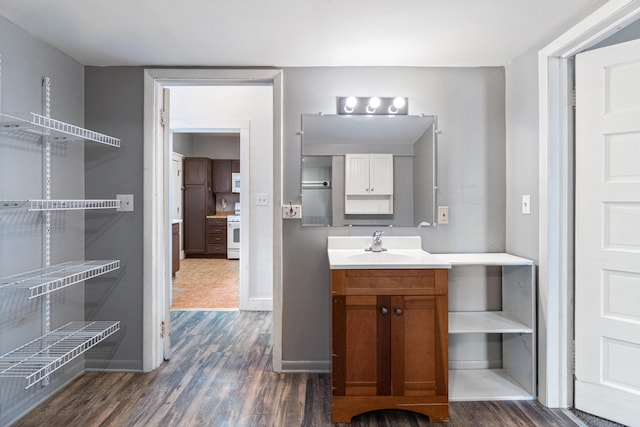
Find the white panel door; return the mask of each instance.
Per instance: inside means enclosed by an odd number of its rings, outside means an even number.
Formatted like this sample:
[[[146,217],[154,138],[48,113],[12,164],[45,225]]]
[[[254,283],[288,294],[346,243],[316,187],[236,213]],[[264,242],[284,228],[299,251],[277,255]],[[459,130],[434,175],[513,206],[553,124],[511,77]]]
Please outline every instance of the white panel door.
[[[581,410],[628,425],[640,426],[640,40],[583,53],[577,56],[576,65],[577,108],[576,113],[576,206],[575,323],[576,357],[575,407]]]
[[[369,172],[370,168],[369,161],[369,154],[345,154],[345,195],[369,195],[370,191],[369,182]]]
[[[393,195],[393,154],[370,154],[370,193],[377,195]]]

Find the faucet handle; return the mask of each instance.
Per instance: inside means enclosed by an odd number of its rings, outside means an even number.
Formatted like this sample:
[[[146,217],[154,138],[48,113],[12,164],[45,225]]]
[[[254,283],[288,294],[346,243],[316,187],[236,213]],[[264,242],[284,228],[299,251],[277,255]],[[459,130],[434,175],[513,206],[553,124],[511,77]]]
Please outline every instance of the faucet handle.
[[[384,233],[384,232],[377,230],[378,231],[374,231],[373,236],[374,237],[381,237]]]

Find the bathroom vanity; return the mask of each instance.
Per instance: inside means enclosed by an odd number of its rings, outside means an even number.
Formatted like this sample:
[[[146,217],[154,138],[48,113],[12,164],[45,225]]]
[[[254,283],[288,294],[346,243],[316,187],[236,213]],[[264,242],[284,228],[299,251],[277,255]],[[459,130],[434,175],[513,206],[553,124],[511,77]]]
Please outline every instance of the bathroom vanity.
[[[371,239],[367,237],[329,237],[328,250],[331,269],[332,313],[332,423],[350,422],[353,416],[373,410],[396,409],[412,411],[429,416],[431,422],[448,421],[448,318],[447,281],[450,264],[444,260],[421,250],[420,237],[388,237],[383,240],[385,252],[364,251]]]

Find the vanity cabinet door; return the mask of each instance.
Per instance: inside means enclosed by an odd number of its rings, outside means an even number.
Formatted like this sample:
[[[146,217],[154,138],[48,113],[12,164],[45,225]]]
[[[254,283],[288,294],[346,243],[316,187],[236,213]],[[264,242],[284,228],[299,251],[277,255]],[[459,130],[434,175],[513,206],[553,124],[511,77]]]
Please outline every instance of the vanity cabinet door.
[[[447,314],[446,297],[435,296],[334,296],[333,301],[333,394],[344,396],[425,396],[446,395],[447,390],[445,376],[447,371],[444,347],[447,342],[447,329],[441,330],[439,318]]]
[[[447,301],[445,296],[392,296],[391,301],[390,317],[391,325],[390,344],[391,352],[391,394],[397,396],[440,396],[447,397],[447,355],[446,350],[448,334],[445,321],[443,329],[443,316],[447,316]]]
[[[385,340],[379,335],[382,331],[377,325],[380,320],[376,296],[334,296],[333,301],[333,364],[334,368],[333,383],[333,394],[344,396],[374,396],[378,394],[381,376],[379,372],[379,361],[377,346]]]

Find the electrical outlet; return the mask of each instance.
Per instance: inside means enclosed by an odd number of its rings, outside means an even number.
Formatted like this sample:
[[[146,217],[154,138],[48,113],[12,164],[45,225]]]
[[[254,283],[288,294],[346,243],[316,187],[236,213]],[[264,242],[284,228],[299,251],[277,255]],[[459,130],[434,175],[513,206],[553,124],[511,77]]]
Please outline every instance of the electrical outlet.
[[[449,210],[448,206],[439,206],[438,209],[438,224],[448,224],[449,222]]]
[[[134,209],[134,203],[133,194],[120,194],[116,195],[116,200],[120,200],[121,204],[120,208],[117,208],[116,211],[122,212],[133,211]]]
[[[524,214],[529,215],[531,212],[531,208],[530,203],[531,205],[530,199],[530,195],[522,195],[521,208],[522,214]]]
[[[269,202],[268,201],[268,194],[264,193],[256,193],[256,206],[268,206]]]
[[[301,205],[283,205],[282,208],[282,218],[287,219],[301,219]]]

